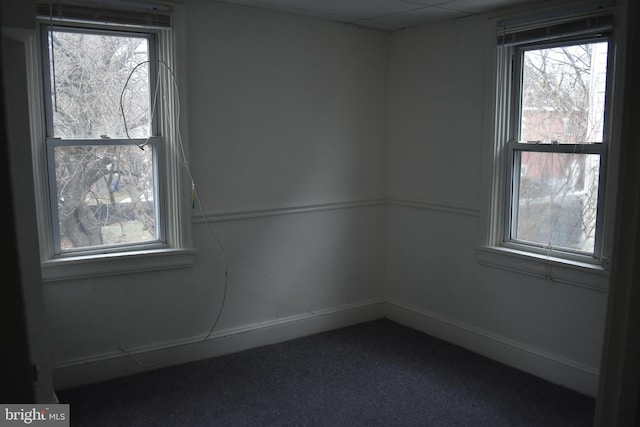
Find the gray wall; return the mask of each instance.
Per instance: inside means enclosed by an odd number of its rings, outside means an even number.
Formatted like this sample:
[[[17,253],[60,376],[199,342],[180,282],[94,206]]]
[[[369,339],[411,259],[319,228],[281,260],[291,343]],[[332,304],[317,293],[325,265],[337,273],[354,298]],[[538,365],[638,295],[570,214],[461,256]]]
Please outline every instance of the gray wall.
[[[193,0],[186,4],[186,50],[179,71],[186,69],[186,89],[181,94],[181,105],[188,111],[183,129],[190,156],[190,164],[207,220],[224,246],[230,271],[225,309],[215,330],[216,339],[180,354],[172,363],[222,353],[382,316],[385,273],[385,239],[386,115],[388,40],[387,34],[317,20],[206,1]],[[197,209],[187,213],[193,216],[192,239],[198,251],[192,268],[45,283],[45,295],[56,384],[58,388],[135,371],[142,368],[118,351],[120,345],[144,352],[139,358],[153,362],[167,353],[155,351],[201,337],[209,331],[223,299],[223,256]]]
[[[607,293],[601,290],[588,289],[480,265],[476,260],[478,243],[487,224],[483,221],[488,194],[485,175],[489,158],[491,127],[492,66],[494,62],[495,29],[486,17],[474,17],[394,33],[391,37],[390,54],[388,192],[393,201],[388,214],[387,295],[402,316],[414,326],[487,355],[589,394],[596,394],[606,310]]]
[[[329,22],[203,0],[186,1],[186,52],[180,60],[187,79],[182,101],[189,117],[184,123],[193,172],[208,220],[224,244],[230,265],[227,304],[211,341],[185,350],[167,364],[211,356],[387,315],[391,318],[586,393],[595,393],[608,294],[478,265],[475,254],[482,223],[488,104],[492,39],[486,18],[479,17],[387,34]],[[44,283],[44,306],[55,385],[59,388],[144,370],[119,350],[120,345],[139,350],[141,358],[152,362],[207,334],[223,298],[222,256],[203,219],[193,211],[192,240],[199,251],[191,268]]]

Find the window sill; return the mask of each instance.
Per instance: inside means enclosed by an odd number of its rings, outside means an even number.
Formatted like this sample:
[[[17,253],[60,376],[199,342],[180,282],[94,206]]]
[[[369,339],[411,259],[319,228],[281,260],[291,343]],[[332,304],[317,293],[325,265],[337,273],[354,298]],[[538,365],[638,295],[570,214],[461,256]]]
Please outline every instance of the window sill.
[[[59,258],[42,262],[41,265],[43,282],[50,282],[71,279],[75,279],[124,274],[137,272],[189,267],[193,264],[193,255],[198,251],[195,249],[156,249],[149,250],[92,255]]]
[[[557,283],[581,287],[607,293],[609,280],[609,271],[601,265],[569,260],[501,247],[485,246],[478,248],[476,259],[480,264],[541,278]]]

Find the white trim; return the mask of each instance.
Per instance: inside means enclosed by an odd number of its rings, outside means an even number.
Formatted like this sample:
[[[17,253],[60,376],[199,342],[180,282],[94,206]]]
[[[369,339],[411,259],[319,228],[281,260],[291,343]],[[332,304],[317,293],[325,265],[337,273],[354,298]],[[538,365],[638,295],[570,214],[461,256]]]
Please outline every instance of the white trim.
[[[48,179],[48,167],[46,143],[45,118],[43,106],[45,102],[42,80],[42,53],[40,43],[40,33],[34,30],[26,45],[27,49],[27,69],[29,108],[29,120],[31,136],[31,145],[34,181],[34,197],[36,206],[37,224],[39,235],[40,260],[49,259],[54,255],[53,228],[51,213],[51,204],[49,196]]]
[[[150,370],[162,367],[204,359],[285,341],[360,323],[375,320],[383,317],[384,309],[384,298],[377,298],[355,303],[247,325],[225,329],[214,333],[203,341],[204,335],[138,347],[130,350],[136,357],[150,363],[168,356],[171,352],[178,351],[175,356],[153,368],[139,365],[125,353],[116,351],[54,363],[52,369],[55,388],[59,390]],[[200,343],[187,351],[182,351],[187,346]]]
[[[110,255],[96,256],[80,252],[74,257],[56,257],[53,233],[51,199],[48,183],[47,147],[45,133],[45,115],[43,107],[46,96],[42,87],[43,72],[42,47],[36,31],[27,41],[30,123],[35,194],[40,245],[40,255],[44,281],[50,281],[83,277],[90,277],[188,266],[192,264],[191,235],[190,231],[191,223],[189,215],[182,211],[182,207],[187,205],[188,185],[182,165],[187,162],[182,157],[183,150],[179,145],[186,136],[176,134],[177,125],[187,112],[180,110],[181,118],[174,117],[178,109],[174,83],[183,86],[183,82],[164,81],[163,90],[172,106],[161,103],[162,115],[158,126],[162,127],[164,154],[158,158],[158,189],[167,198],[159,208],[160,222],[163,227],[168,248],[154,251],[132,249]],[[181,19],[176,19],[176,28],[163,30],[149,30],[148,34],[157,34],[156,43],[158,58],[175,70],[177,61],[174,57],[174,44],[184,40],[179,32],[183,30],[184,6],[176,4],[175,13]],[[173,75],[183,74],[183,64]],[[120,28],[117,24],[108,28]],[[83,23],[77,27],[87,27]]]
[[[391,205],[437,212],[441,212],[476,217],[480,215],[479,209],[468,208],[413,199],[393,198],[380,198],[376,199],[369,199],[341,202],[332,202],[313,204],[307,204],[272,208],[240,210],[236,211],[210,212],[203,215],[192,214],[192,223],[237,221],[250,219],[295,214],[307,213],[331,210],[360,208],[364,207],[381,206],[387,206]]]
[[[574,261],[543,255],[539,255],[529,252],[501,247],[482,246],[477,249],[476,259],[479,264],[527,275],[552,281],[552,282],[575,286],[599,292],[607,293],[609,281],[609,271],[598,264]]]
[[[391,320],[454,344],[509,366],[516,368],[552,382],[593,397],[597,395],[599,376],[599,370],[595,367],[590,366],[535,347],[529,346],[503,336],[454,320],[433,312],[408,305],[388,297],[384,315]]]
[[[476,209],[417,200],[396,198],[382,198],[376,199],[356,200],[348,202],[332,202],[304,205],[286,206],[274,208],[256,209],[250,209],[234,211],[220,212],[208,212],[203,215],[193,214],[191,218],[193,223],[197,224],[205,222],[216,222],[239,221],[258,218],[335,210],[340,209],[351,209],[375,206],[399,206],[435,212],[441,212],[476,217],[480,215],[480,210]]]
[[[607,292],[609,277],[608,266],[595,263],[575,261],[506,248],[481,245],[477,251],[477,260],[480,264],[551,280],[557,283],[578,286],[600,292]],[[300,214],[331,210],[359,208],[373,206],[396,206],[433,212],[438,212],[471,217],[480,217],[480,210],[430,202],[422,200],[394,198],[387,199],[375,199],[347,202],[337,202],[320,204],[292,206],[277,208],[248,210],[228,212],[208,213],[203,216],[192,216],[193,223],[216,222],[227,222],[294,214]]]
[[[422,200],[400,198],[398,197],[393,197],[388,199],[388,203],[392,205],[438,212],[477,217],[481,214],[479,209],[436,203]]]
[[[118,350],[54,363],[52,369],[55,388],[59,390],[97,382],[178,364],[210,358],[302,337],[385,317],[400,324],[420,331],[507,365],[587,395],[596,397],[600,372],[597,368],[567,358],[511,339],[390,298],[377,298],[355,303],[263,322],[220,330],[207,338],[203,335],[137,347],[129,350],[139,359],[151,363],[175,352],[176,356],[154,367],[140,366],[124,352]]]
[[[43,282],[49,282],[123,274],[138,272],[190,267],[194,262],[193,255],[198,249],[180,248],[167,248],[117,252],[105,254],[90,254],[52,258],[41,262]],[[267,209],[205,214],[204,216],[195,216],[191,218],[194,223],[237,221],[284,215],[299,214],[341,209],[349,209],[376,206],[386,206],[386,199],[374,199],[361,201],[328,203],[313,205],[305,205]]]
[[[365,207],[387,205],[386,199],[369,199],[365,200],[342,202],[333,202],[292,206],[288,206],[273,208],[219,212],[212,212],[201,215],[194,214],[191,220],[195,223],[204,223],[205,221],[216,222],[236,221],[275,216],[315,212],[332,210],[358,208]]]
[[[193,264],[193,255],[198,251],[194,249],[157,249],[153,250],[131,251],[105,254],[63,257],[45,261],[41,263],[42,275],[43,282],[52,282],[64,280],[76,279],[125,274],[137,272],[189,267]]]
[[[484,154],[482,177],[483,204],[480,217],[481,223],[477,260],[481,264],[542,278],[550,279],[554,282],[577,286],[603,292],[607,291],[609,279],[608,272],[611,253],[612,235],[617,163],[617,144],[611,144],[611,149],[605,157],[607,164],[603,172],[606,176],[605,197],[598,209],[601,242],[596,251],[599,257],[582,261],[580,254],[553,252],[553,256],[537,253],[535,248],[527,249],[526,245],[521,246],[516,242],[505,242],[505,224],[508,220],[507,193],[509,186],[506,156],[506,150],[501,149],[502,141],[506,141],[512,118],[495,113],[501,109],[511,115],[510,102],[511,80],[503,74],[511,67],[511,59],[506,48],[500,51],[496,45],[496,26],[503,15],[489,20],[487,32],[486,93],[492,95],[487,97],[485,113]],[[543,9],[544,14],[567,14],[568,10],[555,6]],[[523,10],[509,16],[509,19],[528,19],[532,11]],[[609,113],[620,104],[620,93],[615,92],[615,105],[607,105]],[[615,135],[620,114],[613,114],[613,131]],[[574,7],[593,5],[600,2],[574,2]],[[619,70],[614,66],[607,72],[618,79]],[[617,40],[611,40],[612,47]],[[614,89],[619,90],[619,83]]]

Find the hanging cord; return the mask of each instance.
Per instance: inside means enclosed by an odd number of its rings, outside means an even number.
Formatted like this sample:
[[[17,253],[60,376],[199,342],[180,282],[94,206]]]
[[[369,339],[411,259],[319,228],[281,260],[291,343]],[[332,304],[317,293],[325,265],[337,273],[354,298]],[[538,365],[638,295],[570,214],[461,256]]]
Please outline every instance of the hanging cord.
[[[553,221],[549,236],[546,252],[547,260],[549,262],[553,254],[554,248],[553,239],[562,214],[562,210],[564,206],[565,200],[571,190],[567,187],[561,191],[561,193],[558,212],[557,212]],[[571,153],[552,153],[551,166],[551,170],[554,171],[554,154],[566,154],[570,156],[569,162],[573,163],[573,162],[577,153],[578,145],[576,142]],[[545,269],[545,279],[555,281],[553,274],[552,264],[548,263]],[[568,180],[566,184],[570,184],[577,166],[575,164],[571,164],[568,174]],[[558,167],[562,167],[562,161]],[[553,199],[551,203],[555,203]],[[555,200],[555,195],[553,197]]]
[[[578,145],[584,142],[574,141],[573,146],[573,150],[569,153],[564,153],[560,152],[556,153],[551,153],[551,168],[552,174],[556,167],[561,169],[566,166],[566,163],[569,163],[569,168],[566,175],[565,188],[561,189],[561,193],[558,212],[555,216],[549,236],[547,248],[547,257],[551,257],[554,248],[553,243],[553,238],[555,234],[562,214],[562,210],[564,206],[565,200],[573,188],[574,182],[574,174],[579,167],[576,161],[576,155],[578,151]],[[548,268],[547,278],[553,280],[551,273],[551,265]],[[554,160],[557,154],[559,164],[554,167]],[[569,157],[565,161],[561,161],[562,153]],[[564,54],[568,56],[569,54],[566,49],[563,48]],[[589,136],[585,134],[585,142],[589,140]],[[555,144],[562,144],[562,141],[556,141]],[[590,64],[593,59],[594,58],[590,58]],[[555,194],[554,199],[551,203],[555,202]]]
[[[212,335],[220,319],[226,304],[228,287],[228,260],[225,247],[207,220],[203,205],[197,191],[195,182],[186,154],[180,130],[180,94],[175,75],[171,67],[164,60],[147,60],[139,63],[133,68],[128,77],[122,90],[120,100],[120,108],[124,123],[125,132],[128,139],[133,140],[129,135],[124,107],[124,94],[131,77],[138,67],[150,63],[157,63],[164,66],[171,76],[172,87],[174,88],[176,97],[175,106],[176,124],[175,128],[176,138],[181,154],[182,160],[191,182],[191,190],[192,208],[195,209],[196,201],[198,206],[200,215],[204,222],[208,232],[218,246],[223,256],[224,268],[224,275],[223,292],[221,304],[217,314],[207,334],[199,340],[187,344],[182,348],[168,355],[153,362],[145,362],[139,359],[132,351],[128,350],[125,346],[121,345],[119,350],[125,353],[129,356],[139,365],[145,367],[154,367],[208,340]],[[152,112],[152,114],[155,114],[156,103],[160,78],[158,74]],[[143,150],[148,141],[148,137],[144,144],[133,143]]]
[[[178,89],[176,84],[175,86],[175,76],[171,68],[165,61],[159,60],[146,60],[139,63],[132,69],[127,78],[120,94],[120,110],[123,121],[124,128],[127,139],[133,141],[133,138],[130,136],[124,106],[126,88],[137,69],[142,66],[153,63],[163,64],[172,76],[172,80],[177,93]],[[156,81],[152,105],[151,117],[155,116],[160,83],[159,72],[157,72]],[[147,137],[144,143],[141,144],[135,143],[142,151],[146,145],[147,145],[151,137]],[[176,114],[178,117],[178,124],[179,122],[179,116],[180,110],[179,99],[177,96],[177,109]],[[186,160],[184,156],[184,149],[183,152],[183,156]]]

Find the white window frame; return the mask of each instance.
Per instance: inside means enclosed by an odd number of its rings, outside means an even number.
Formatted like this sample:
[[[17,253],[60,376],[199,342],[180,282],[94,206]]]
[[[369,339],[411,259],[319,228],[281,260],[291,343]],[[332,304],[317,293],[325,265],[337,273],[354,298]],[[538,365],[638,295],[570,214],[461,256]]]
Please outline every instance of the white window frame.
[[[619,71],[616,67],[616,55],[619,51],[616,35],[608,30],[603,33],[585,31],[570,40],[590,42],[597,40],[609,41],[604,138],[603,144],[543,144],[533,145],[518,144],[514,130],[518,119],[519,85],[510,78],[520,72],[515,69],[514,54],[525,45],[517,42],[503,43],[511,34],[532,29],[547,29],[555,24],[574,22],[590,17],[614,16],[614,10],[598,5],[584,8],[568,17],[563,11],[551,10],[537,17],[520,16],[506,20],[495,19],[492,36],[494,62],[492,86],[495,90],[492,104],[493,118],[493,128],[490,133],[491,146],[487,160],[490,166],[486,171],[486,180],[489,184],[486,208],[483,214],[486,226],[485,231],[481,234],[477,260],[481,264],[567,284],[604,291],[608,288],[615,199],[615,175],[617,160],[615,143],[616,131],[615,99],[621,99],[618,92],[620,88],[615,85]],[[513,183],[520,171],[514,168],[514,159],[518,152],[536,150],[548,152],[580,152],[597,154],[601,157],[596,241],[593,255],[548,248],[511,239],[511,209],[514,202]],[[531,43],[536,48],[545,47],[557,43],[564,38],[560,36],[556,41],[550,40]]]
[[[45,34],[35,34],[29,39],[27,46],[32,156],[34,167],[34,183],[43,281],[50,281],[118,274],[130,272],[185,267],[192,264],[195,250],[191,248],[190,233],[190,218],[186,210],[190,205],[189,185],[184,175],[183,165],[187,160],[183,158],[187,154],[185,133],[180,128],[180,98],[187,90],[178,91],[181,85],[175,59],[176,33],[174,26],[159,28],[122,22],[117,18],[130,16],[131,11],[109,10],[106,15],[116,17],[115,24],[97,23],[50,15],[38,18],[43,32],[52,26],[67,26],[84,29],[89,32],[103,30],[147,34],[150,39],[150,50],[155,51],[155,58],[171,68],[172,79],[160,79],[160,90],[168,101],[158,104],[157,116],[152,125],[154,136],[147,141],[154,146],[157,183],[159,198],[157,217],[161,231],[156,242],[145,244],[135,244],[104,248],[92,248],[65,253],[59,253],[54,224],[56,207],[49,192],[49,181],[53,163],[51,159],[52,146],[83,143],[94,144],[95,140],[67,140],[47,137],[47,129],[51,130],[45,110],[46,103],[51,101],[44,88],[47,76],[44,67],[47,47],[43,41]],[[183,11],[175,5],[149,5],[148,10],[173,10],[174,15],[183,16]],[[133,143],[129,141],[113,139],[108,144]],[[136,15],[144,17],[146,10],[142,10]]]
[[[529,50],[542,49],[576,43],[591,43],[605,41],[612,47],[612,38],[607,33],[597,37],[591,36],[562,38],[550,42],[534,43],[524,45],[520,44],[510,47],[499,47],[506,51],[502,53],[512,64],[512,77],[507,89],[510,93],[507,107],[510,111],[502,113],[511,117],[511,122],[507,123],[506,160],[506,195],[503,246],[544,255],[551,254],[556,257],[585,262],[598,263],[602,256],[602,250],[604,211],[604,202],[606,198],[607,154],[611,139],[607,107],[611,100],[612,74],[610,65],[613,61],[612,49],[608,50],[608,66],[605,101],[605,117],[602,143],[590,143],[528,144],[521,140],[519,128],[522,114],[521,108],[522,90],[521,84],[524,53]],[[519,157],[523,152],[567,154],[591,154],[598,155],[600,159],[599,176],[599,192],[597,204],[597,215],[595,229],[595,241],[593,253],[584,253],[579,251],[546,246],[530,242],[525,242],[513,237],[515,233],[515,213],[518,209],[517,190],[521,173]]]

